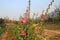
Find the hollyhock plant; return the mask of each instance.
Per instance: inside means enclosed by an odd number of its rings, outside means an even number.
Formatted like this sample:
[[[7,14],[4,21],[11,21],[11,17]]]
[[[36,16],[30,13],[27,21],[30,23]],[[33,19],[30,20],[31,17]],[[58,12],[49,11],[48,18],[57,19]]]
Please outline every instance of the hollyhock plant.
[[[34,13],[34,16],[38,16],[38,14]]]
[[[26,13],[29,12],[29,8],[27,6]]]
[[[20,31],[21,35],[26,36],[26,34],[24,30],[22,30]]]
[[[26,19],[22,17],[21,20],[21,21],[24,25],[26,23]]]
[[[43,13],[40,15],[42,19],[43,17],[44,19],[45,15]]]
[[[30,10],[26,9],[26,13],[27,12]]]

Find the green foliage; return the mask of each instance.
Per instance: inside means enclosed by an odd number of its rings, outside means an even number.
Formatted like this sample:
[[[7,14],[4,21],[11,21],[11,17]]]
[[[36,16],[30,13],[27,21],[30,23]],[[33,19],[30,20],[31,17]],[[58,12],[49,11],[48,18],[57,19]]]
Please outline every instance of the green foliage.
[[[53,37],[49,37],[49,40],[54,40],[54,38]]]
[[[6,27],[1,25],[0,25],[0,36],[4,31],[5,33]]]
[[[34,33],[34,30],[37,26],[36,24],[23,24],[19,26],[19,25],[10,26],[8,28],[10,33],[11,32],[14,37],[15,40],[35,40],[36,37],[36,40],[43,40],[44,38],[39,34],[40,32],[39,31],[36,31],[37,32],[37,34]],[[20,33],[21,32],[21,30],[24,30],[26,34],[26,36],[23,35]],[[40,31],[42,31],[41,29]],[[37,30],[37,29],[36,29]]]
[[[9,26],[8,29],[10,33],[11,31],[11,33],[16,40],[18,39],[19,35],[19,26],[17,25],[13,26]]]
[[[0,23],[1,25],[4,21],[1,17],[0,19]]]

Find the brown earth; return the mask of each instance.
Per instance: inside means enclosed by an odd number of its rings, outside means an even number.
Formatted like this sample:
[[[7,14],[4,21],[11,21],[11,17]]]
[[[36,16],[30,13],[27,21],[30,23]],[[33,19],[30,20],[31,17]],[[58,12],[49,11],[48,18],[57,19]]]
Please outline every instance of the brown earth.
[[[60,30],[52,30],[44,29],[44,35],[47,40],[50,38],[48,37],[53,37],[54,39],[55,40],[60,40]]]

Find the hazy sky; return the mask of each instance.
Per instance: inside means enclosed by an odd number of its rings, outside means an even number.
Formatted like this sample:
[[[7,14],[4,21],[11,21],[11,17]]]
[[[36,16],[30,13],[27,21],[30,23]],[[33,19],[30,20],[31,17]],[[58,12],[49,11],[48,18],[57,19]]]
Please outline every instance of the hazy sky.
[[[26,9],[28,6],[28,0],[0,0],[0,17],[3,17],[1,18],[8,16],[10,19],[14,19],[13,18],[18,20],[20,15],[24,15],[22,14],[25,13]],[[34,13],[38,13],[39,15],[42,11],[46,9],[48,5],[51,1],[52,0],[31,0],[31,15]],[[52,6],[50,10],[48,11],[50,12],[54,10],[55,9],[55,5],[59,5],[60,1],[60,0],[55,0],[55,1]]]

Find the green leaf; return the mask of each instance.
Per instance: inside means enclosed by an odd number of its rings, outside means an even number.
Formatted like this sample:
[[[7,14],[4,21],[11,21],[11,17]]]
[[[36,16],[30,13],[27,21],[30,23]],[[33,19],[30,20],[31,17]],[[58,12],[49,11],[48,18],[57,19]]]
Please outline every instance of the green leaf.
[[[54,40],[54,38],[53,37],[49,37],[49,40]]]

